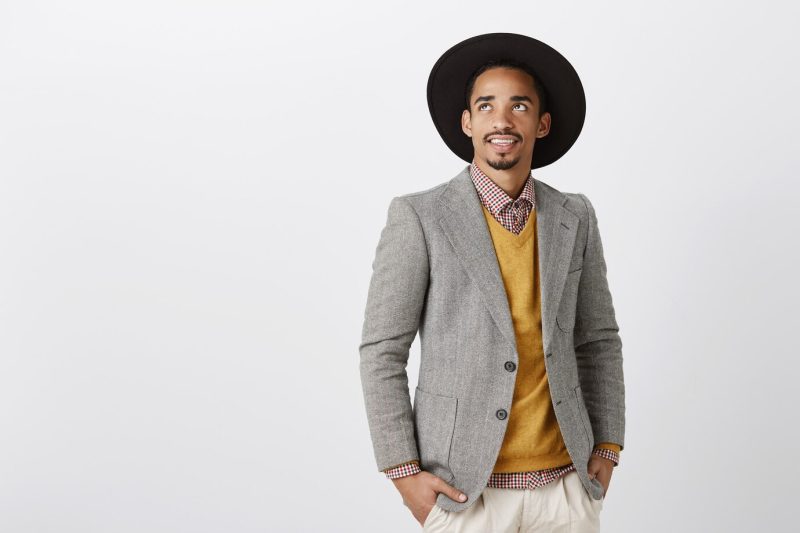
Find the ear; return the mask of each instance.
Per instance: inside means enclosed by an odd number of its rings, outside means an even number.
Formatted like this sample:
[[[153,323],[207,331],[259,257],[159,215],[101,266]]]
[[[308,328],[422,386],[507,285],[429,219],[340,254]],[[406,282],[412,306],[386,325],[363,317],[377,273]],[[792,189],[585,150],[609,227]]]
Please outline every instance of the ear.
[[[472,138],[471,123],[471,115],[470,110],[464,109],[462,113],[461,120],[462,131],[469,137]]]
[[[550,131],[551,123],[551,116],[549,112],[545,112],[540,119],[538,128],[536,136],[538,138],[546,137]]]

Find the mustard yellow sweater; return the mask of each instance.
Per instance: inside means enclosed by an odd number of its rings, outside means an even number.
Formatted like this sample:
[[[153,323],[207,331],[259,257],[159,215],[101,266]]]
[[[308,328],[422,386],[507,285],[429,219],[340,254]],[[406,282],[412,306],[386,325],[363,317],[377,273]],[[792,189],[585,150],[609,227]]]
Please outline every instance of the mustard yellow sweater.
[[[522,472],[567,465],[572,462],[562,437],[552,404],[544,360],[542,336],[540,278],[536,222],[536,209],[532,210],[521,233],[517,236],[499,223],[484,206],[483,210],[493,242],[507,294],[516,337],[519,359],[516,381],[506,434],[493,471],[498,472]],[[615,443],[600,443],[596,445],[620,453],[620,447]]]

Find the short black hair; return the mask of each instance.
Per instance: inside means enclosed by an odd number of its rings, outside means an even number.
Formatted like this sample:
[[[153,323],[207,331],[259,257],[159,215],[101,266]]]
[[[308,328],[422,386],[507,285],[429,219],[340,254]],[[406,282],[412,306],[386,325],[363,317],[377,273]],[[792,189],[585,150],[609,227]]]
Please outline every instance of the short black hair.
[[[545,88],[541,85],[535,72],[531,67],[524,62],[509,58],[496,58],[485,63],[473,72],[466,85],[465,93],[466,109],[471,112],[471,104],[470,100],[473,92],[476,79],[484,72],[490,69],[499,67],[519,70],[529,75],[533,80],[534,89],[538,97],[540,105],[539,118],[547,111],[547,97]]]

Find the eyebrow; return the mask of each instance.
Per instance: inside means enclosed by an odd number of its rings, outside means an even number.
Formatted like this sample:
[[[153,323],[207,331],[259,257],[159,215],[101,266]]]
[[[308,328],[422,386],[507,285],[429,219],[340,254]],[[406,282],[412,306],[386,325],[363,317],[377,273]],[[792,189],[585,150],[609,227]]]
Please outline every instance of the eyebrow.
[[[515,102],[526,101],[532,104],[532,100],[527,96],[521,95],[523,96],[514,96],[510,97],[510,100]],[[481,96],[475,99],[473,104],[477,104],[478,102],[485,101],[490,101],[495,99],[495,95],[490,95],[486,96]]]

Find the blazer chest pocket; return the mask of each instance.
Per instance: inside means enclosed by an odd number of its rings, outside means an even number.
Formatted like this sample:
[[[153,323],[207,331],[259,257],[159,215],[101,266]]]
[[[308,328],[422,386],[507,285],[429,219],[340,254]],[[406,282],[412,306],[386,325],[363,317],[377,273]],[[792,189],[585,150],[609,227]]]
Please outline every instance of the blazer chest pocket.
[[[421,468],[447,480],[454,478],[448,465],[457,409],[457,398],[431,393],[417,387],[414,396],[414,423]]]
[[[556,316],[556,321],[560,330],[566,332],[572,332],[575,326],[578,289],[582,272],[582,268],[573,271],[568,273],[566,279],[562,294],[559,310]]]

